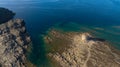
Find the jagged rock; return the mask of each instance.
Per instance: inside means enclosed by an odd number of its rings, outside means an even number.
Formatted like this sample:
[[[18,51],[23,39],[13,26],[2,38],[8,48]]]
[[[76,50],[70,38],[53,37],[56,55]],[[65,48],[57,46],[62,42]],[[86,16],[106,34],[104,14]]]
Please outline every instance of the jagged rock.
[[[26,31],[25,26],[25,24],[23,20],[21,19],[15,19],[11,20],[7,22],[0,25],[0,65],[3,67],[25,67],[26,55],[25,55],[27,48],[30,43],[31,42],[30,37]]]
[[[55,47],[49,50],[48,57],[52,59],[50,60],[53,61],[53,67],[120,67],[120,51],[116,49],[109,45],[109,43],[103,39],[97,38],[96,38],[92,36],[88,33],[71,32],[63,33],[59,31],[54,30],[50,31],[49,31],[47,36],[44,37],[51,37],[52,40],[51,43],[47,42],[46,41],[50,41],[45,39],[45,43],[49,45],[51,47]],[[53,31],[57,33],[54,36],[52,32]],[[58,42],[60,43],[57,43]],[[65,43],[62,43],[63,42]]]

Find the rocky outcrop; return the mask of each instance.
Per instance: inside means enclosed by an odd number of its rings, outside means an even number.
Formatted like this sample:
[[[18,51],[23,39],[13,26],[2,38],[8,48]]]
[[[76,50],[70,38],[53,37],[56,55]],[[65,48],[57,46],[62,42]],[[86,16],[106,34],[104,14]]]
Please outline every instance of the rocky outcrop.
[[[56,67],[120,67],[120,51],[118,50],[117,50],[109,45],[108,42],[103,39],[93,37],[93,36],[88,33],[71,32],[62,32],[54,30],[50,30],[48,33],[48,35],[44,37],[45,41],[46,44],[51,47],[55,47],[47,51],[49,51],[48,56],[51,60],[53,62],[53,66]]]
[[[15,13],[14,13],[11,11],[5,8],[1,8],[0,6],[0,24],[3,23],[7,22],[8,21],[14,17]]]
[[[14,19],[12,20],[11,20],[5,23],[0,25],[0,66],[3,67],[25,67],[26,56],[25,54],[28,47],[28,43],[29,45],[31,41],[30,38],[30,37],[26,31],[25,24],[23,20],[19,19]]]

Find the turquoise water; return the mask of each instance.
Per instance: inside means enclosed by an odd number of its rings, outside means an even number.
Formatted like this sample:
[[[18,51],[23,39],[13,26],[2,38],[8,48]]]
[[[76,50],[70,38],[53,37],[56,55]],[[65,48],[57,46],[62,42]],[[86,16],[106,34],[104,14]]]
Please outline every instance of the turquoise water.
[[[113,45],[114,46],[120,49],[120,37],[119,39],[120,33],[120,1],[116,0],[88,0],[90,1],[86,0],[19,0],[21,1],[13,0],[0,0],[0,7],[5,7],[10,9],[17,13],[16,14],[15,18],[22,18],[25,20],[28,32],[30,33],[33,43],[33,48],[32,53],[29,58],[30,58],[31,61],[39,67],[49,67],[49,63],[48,60],[45,55],[46,55],[45,49],[44,49],[45,47],[43,43],[42,38],[41,36],[45,34],[45,33],[49,28],[53,27],[64,30],[65,31],[76,31],[85,32],[89,32],[98,37],[103,38],[111,42]]]

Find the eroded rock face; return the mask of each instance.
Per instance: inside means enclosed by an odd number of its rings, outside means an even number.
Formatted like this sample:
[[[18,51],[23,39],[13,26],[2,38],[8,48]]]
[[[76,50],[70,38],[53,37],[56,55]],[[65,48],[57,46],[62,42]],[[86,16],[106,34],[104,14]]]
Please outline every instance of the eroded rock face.
[[[5,23],[0,25],[0,65],[3,67],[25,67],[26,56],[25,55],[27,47],[28,49],[28,44],[30,44],[31,40],[30,41],[30,37],[26,31],[25,26],[25,24],[23,20],[19,19],[13,19],[15,20],[11,20]]]
[[[55,44],[59,46],[58,50],[60,48],[65,48],[65,49],[60,52],[61,51],[55,51],[57,50],[51,51],[50,51],[48,55],[48,56],[53,59],[51,60],[54,61],[56,64],[57,65],[53,67],[120,67],[120,51],[117,50],[112,47],[103,39],[95,38],[88,33],[78,33],[74,32],[70,33],[62,33],[58,31],[55,31],[54,29],[54,32],[58,32],[54,35],[52,33],[53,30],[51,31],[49,33],[48,32],[49,36],[45,36],[45,37],[49,37],[49,39],[51,38],[52,41],[49,43],[50,42],[45,42],[52,47],[53,47],[53,43],[57,42],[53,40],[58,40],[62,38],[61,43],[63,40],[65,44],[63,45],[67,45],[70,47],[62,47],[62,43],[61,46],[61,47],[57,43]],[[66,39],[71,43],[65,43],[67,42],[65,38],[69,38],[70,39]],[[49,41],[49,40],[45,40],[48,41]]]

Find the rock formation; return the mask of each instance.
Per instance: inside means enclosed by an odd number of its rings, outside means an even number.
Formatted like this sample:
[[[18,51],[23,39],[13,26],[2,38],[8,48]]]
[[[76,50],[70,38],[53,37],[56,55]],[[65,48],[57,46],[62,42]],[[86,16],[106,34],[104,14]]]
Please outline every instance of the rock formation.
[[[24,21],[21,19],[13,19],[13,18],[15,14],[16,13],[14,13],[11,11],[5,8],[0,8],[0,67],[26,67],[25,63],[27,63],[26,60],[27,62],[26,58],[26,54],[28,47],[31,42],[30,36],[28,34],[26,30]]]
[[[49,54],[48,52],[48,57],[50,58],[53,63],[53,67],[120,67],[120,51],[118,50],[117,50],[111,46],[110,46],[108,42],[103,39],[93,37],[93,36],[88,33],[71,32],[63,32],[55,30],[50,30],[46,36],[44,37],[45,41],[45,42],[50,49],[48,50]]]
[[[0,66],[3,67],[26,67],[25,64],[26,59],[26,55],[25,54],[28,47],[28,43],[29,45],[31,41],[30,38],[30,37],[26,31],[25,24],[23,20],[19,19],[15,19],[11,20],[5,23],[1,24],[0,25]]]
[[[14,17],[15,13],[14,13],[11,11],[5,8],[0,8],[0,24],[3,23],[7,22],[8,21]]]

